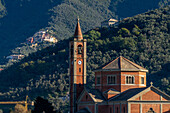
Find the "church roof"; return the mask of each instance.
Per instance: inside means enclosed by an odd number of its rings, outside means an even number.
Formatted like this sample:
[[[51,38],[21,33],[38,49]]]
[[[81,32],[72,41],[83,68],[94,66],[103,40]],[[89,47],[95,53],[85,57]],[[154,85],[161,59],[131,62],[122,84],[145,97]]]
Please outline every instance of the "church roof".
[[[112,88],[110,89],[109,89],[102,93],[105,94],[119,94],[120,92]]]
[[[81,94],[77,101],[78,103],[82,101],[81,100],[86,93],[89,95],[93,102],[102,102],[106,101],[105,97],[103,96],[102,92],[101,92],[97,89],[92,89],[84,88],[84,89]]]
[[[121,93],[121,94],[111,99],[113,101],[120,101],[127,100],[139,93],[147,88],[147,87],[143,88],[136,88],[130,89]]]
[[[77,19],[77,23],[74,35],[74,38],[76,38],[80,40],[84,38],[83,37],[80,26],[79,19]]]
[[[101,92],[97,89],[87,89],[87,91],[90,96],[93,100],[95,102],[101,102],[105,101],[105,99]]]
[[[148,70],[144,68],[129,60],[121,56],[112,61],[108,63],[103,66],[98,68],[96,71],[108,71],[106,70],[113,71],[141,71],[148,72]]]
[[[143,94],[151,90],[155,92],[163,97],[164,97],[168,100],[170,100],[170,96],[163,92],[157,88],[153,86],[149,86],[151,87],[137,88],[135,88],[127,90],[114,97],[109,100],[110,101],[123,101],[134,100],[134,98],[136,98],[141,94]]]

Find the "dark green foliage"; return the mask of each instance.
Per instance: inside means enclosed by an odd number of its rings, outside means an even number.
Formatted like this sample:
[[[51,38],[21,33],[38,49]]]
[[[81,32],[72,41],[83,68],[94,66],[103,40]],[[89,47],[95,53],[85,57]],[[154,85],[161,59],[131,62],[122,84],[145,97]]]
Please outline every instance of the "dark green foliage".
[[[47,102],[49,101],[40,97],[37,97],[34,104],[34,110],[32,110],[32,113],[44,113],[42,112],[49,113],[55,113],[57,112],[52,109],[54,109],[51,103]]]
[[[130,60],[148,69],[150,71],[147,75],[147,85],[150,81],[154,81],[154,86],[158,87],[162,90],[169,94],[170,94],[169,81],[170,81],[169,74],[169,66],[170,68],[169,59],[169,22],[170,18],[168,13],[170,9],[168,5],[167,7],[160,9],[153,10],[143,14],[137,15],[133,17],[122,20],[117,28],[102,28],[94,29],[89,31],[84,34],[84,38],[87,38],[87,49],[88,53],[87,64],[87,79],[89,88],[94,86],[94,70],[100,66],[112,60],[121,55]],[[68,56],[69,50],[68,51],[69,39],[61,41],[54,46],[51,46],[31,54],[19,62],[9,67],[5,70],[0,73],[1,78],[0,81],[0,85],[1,95],[0,99],[15,99],[20,96],[28,94],[33,98],[37,97],[37,95],[42,95],[50,100],[57,111],[60,108],[65,109],[60,105],[68,105],[66,104],[62,104],[63,102],[59,105],[54,101],[57,100],[58,102],[59,97],[63,97],[67,95],[68,89],[69,80],[68,71],[69,66],[68,61],[69,60]],[[56,98],[56,91],[58,96]],[[9,91],[6,90],[10,87]],[[47,95],[49,94],[53,96]]]
[[[7,12],[6,13],[6,9],[4,5],[3,0],[0,0],[0,18],[4,17],[5,16]]]
[[[56,91],[54,95],[49,94],[48,97],[49,102],[52,103],[53,103],[53,105],[56,111],[60,113],[60,112],[63,113],[63,112],[68,113],[66,111],[70,110],[69,109],[69,99],[68,95],[66,96],[61,97],[61,95],[59,98],[59,95]]]
[[[168,5],[170,5],[170,1],[168,0],[160,0],[159,5],[160,8],[164,7]]]
[[[25,42],[25,41],[28,37],[33,36],[33,34],[41,29],[46,27],[48,26],[48,22],[51,15],[51,14],[49,11],[49,9],[53,8],[56,4],[57,5],[61,3],[61,0],[2,0],[5,5],[6,11],[7,11],[7,15],[4,17],[0,19],[0,48],[2,48],[4,49],[1,49],[0,58],[1,60],[3,56],[9,54],[9,50],[11,50],[18,46],[20,43]]]
[[[131,16],[145,12],[151,9],[154,9],[158,7],[158,2],[163,0],[149,0],[0,0],[0,46],[1,50],[0,57],[0,62],[2,63],[4,59],[2,61],[1,59],[10,54],[10,50],[14,49],[21,43],[25,41],[25,39],[33,35],[33,34],[41,29],[49,29],[49,31],[59,39],[63,39],[68,38],[72,35],[73,30],[74,30],[77,16],[80,16],[80,20],[83,33],[84,32],[92,28],[100,26],[102,21],[108,18],[122,18]]]
[[[160,1],[169,1],[167,0],[153,0],[155,1],[151,0],[111,0],[110,8],[109,8],[111,11],[117,13],[115,14],[119,16],[119,18],[131,17],[131,16],[139,14],[147,11],[150,10],[158,8],[158,5]],[[163,5],[165,6],[168,4]],[[114,6],[116,7],[113,7]]]

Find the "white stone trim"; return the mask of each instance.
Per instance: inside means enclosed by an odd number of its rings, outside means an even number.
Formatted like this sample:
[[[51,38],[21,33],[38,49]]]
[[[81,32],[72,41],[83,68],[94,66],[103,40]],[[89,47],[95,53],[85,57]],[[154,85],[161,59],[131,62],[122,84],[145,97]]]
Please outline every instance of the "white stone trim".
[[[139,84],[139,86],[147,86],[144,84]]]
[[[128,103],[128,105],[127,109],[128,113],[131,113],[131,103]]]
[[[142,113],[142,104],[140,104],[140,113]]]
[[[126,73],[125,78],[125,84],[130,85],[135,85],[135,75],[127,75]],[[126,83],[126,78],[128,77],[133,77],[134,79],[133,80],[133,84],[130,84]]]
[[[141,77],[145,77],[147,75],[138,75]]]

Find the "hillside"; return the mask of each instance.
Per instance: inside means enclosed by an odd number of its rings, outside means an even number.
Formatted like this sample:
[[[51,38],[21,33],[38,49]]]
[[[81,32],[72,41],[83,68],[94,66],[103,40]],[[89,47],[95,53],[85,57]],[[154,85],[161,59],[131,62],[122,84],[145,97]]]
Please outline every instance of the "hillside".
[[[6,14],[6,8],[4,6],[4,2],[3,4],[2,0],[0,0],[0,18],[3,18]]]
[[[147,75],[147,83],[149,84],[150,80],[154,82],[154,86],[158,87],[162,90],[169,94],[170,94],[170,87],[169,83],[170,79],[169,77],[170,73],[169,69],[170,65],[169,45],[170,35],[170,15],[169,17],[170,8],[168,5],[167,7],[150,11],[136,16],[127,18],[121,21],[118,27],[114,28],[99,28],[93,29],[85,33],[83,37],[87,39],[88,46],[87,47],[88,54],[87,65],[88,84],[90,88],[94,86],[94,74],[93,70],[102,65],[112,60],[121,55],[130,60],[144,67],[150,71]],[[27,93],[32,99],[40,95],[41,95],[49,99],[53,104],[54,102],[55,109],[59,109],[59,106],[64,106],[67,102],[63,102],[58,98],[67,95],[69,82],[68,75],[68,49],[69,39],[65,39],[56,44],[55,47],[51,46],[32,54],[25,58],[20,62],[13,65],[0,73],[1,78],[0,81],[0,99],[5,100],[11,99],[15,100],[23,98]]]
[[[3,63],[3,56],[7,56],[13,48],[20,46],[18,45],[26,40],[25,39],[33,35],[33,34],[41,29],[48,29],[53,32],[53,34],[59,39],[69,38],[72,34],[77,16],[80,16],[81,20],[82,30],[87,31],[90,29],[100,26],[101,21],[111,17],[122,18],[142,13],[152,9],[158,8],[160,2],[163,6],[165,3],[160,1],[167,1],[165,0],[141,0],[143,1],[135,0],[0,0],[0,48],[2,48],[0,54],[0,62]]]

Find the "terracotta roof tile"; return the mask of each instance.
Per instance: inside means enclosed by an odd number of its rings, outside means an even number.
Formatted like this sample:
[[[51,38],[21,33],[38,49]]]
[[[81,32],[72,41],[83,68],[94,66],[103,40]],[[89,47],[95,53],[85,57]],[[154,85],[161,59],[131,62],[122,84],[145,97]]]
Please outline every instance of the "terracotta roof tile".
[[[140,93],[146,91],[146,93],[148,89],[153,91],[165,98],[167,98],[167,100],[170,100],[170,96],[167,94],[163,92],[157,88],[153,86],[149,86],[151,87],[137,88],[129,89],[112,98],[108,101],[126,101],[135,96],[136,96]]]
[[[123,92],[117,96],[110,99],[110,101],[120,101],[127,100],[139,93],[144,90],[148,88],[146,87],[144,88],[136,88],[127,90]]]
[[[104,70],[103,71],[105,70],[118,71],[143,71],[148,72],[148,70],[144,68],[129,60],[121,56],[119,57],[103,66],[98,68],[96,71],[100,70]]]

